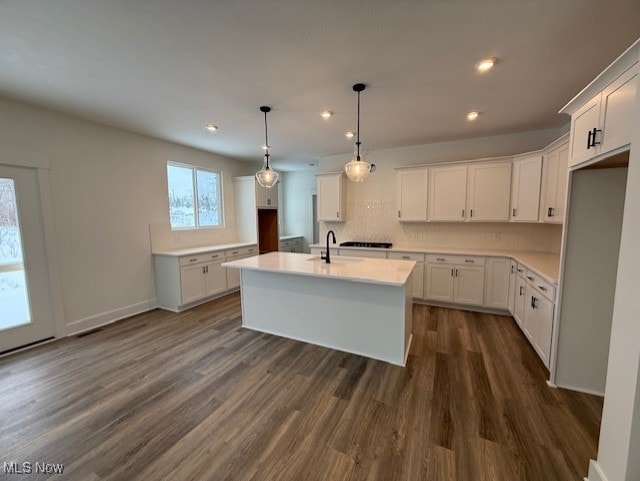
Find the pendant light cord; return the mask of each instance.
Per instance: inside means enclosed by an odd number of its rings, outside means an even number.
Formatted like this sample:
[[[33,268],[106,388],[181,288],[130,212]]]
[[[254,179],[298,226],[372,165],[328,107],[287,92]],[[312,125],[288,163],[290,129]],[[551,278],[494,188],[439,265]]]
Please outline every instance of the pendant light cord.
[[[360,155],[360,142],[359,138],[360,126],[360,90],[356,93],[358,94],[357,105],[357,139],[356,143],[357,151],[357,155],[356,160],[359,161],[361,160]]]
[[[266,163],[266,167],[268,170],[269,166],[269,156],[270,158],[269,149],[268,139],[267,120],[267,111],[264,111],[265,127],[265,143],[266,151],[265,155]]]

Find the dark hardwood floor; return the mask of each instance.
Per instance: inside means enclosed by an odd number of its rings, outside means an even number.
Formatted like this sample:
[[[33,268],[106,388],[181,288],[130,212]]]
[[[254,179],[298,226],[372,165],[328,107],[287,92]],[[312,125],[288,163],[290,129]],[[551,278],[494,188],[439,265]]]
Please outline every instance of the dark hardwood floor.
[[[0,359],[0,461],[63,463],[64,475],[0,475],[1,479],[128,480],[209,480],[336,481],[349,480],[457,481],[580,480],[587,474],[588,460],[596,457],[602,399],[546,386],[546,371],[511,318],[414,305],[413,343],[406,369],[350,354],[241,329],[239,296],[234,294],[178,315],[157,310],[113,324],[87,335],[69,338]]]

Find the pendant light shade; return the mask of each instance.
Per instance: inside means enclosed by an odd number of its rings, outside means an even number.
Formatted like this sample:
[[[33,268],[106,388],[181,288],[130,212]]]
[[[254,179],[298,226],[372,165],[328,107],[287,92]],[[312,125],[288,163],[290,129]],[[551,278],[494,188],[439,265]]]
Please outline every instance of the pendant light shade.
[[[271,111],[270,107],[265,106],[261,106],[260,111],[264,113],[265,131],[265,145],[264,164],[262,169],[255,174],[257,180],[260,185],[266,188],[270,188],[277,184],[279,175],[277,172],[270,168],[269,163],[270,154],[269,153],[268,132],[267,125],[267,113]]]
[[[360,92],[365,89],[365,85],[360,83],[353,85],[353,89],[357,94],[358,98],[357,103],[357,139],[355,145],[353,159],[345,165],[345,171],[348,178],[354,182],[363,182],[369,173],[375,170],[375,166],[374,165],[362,160],[360,154],[360,147],[361,143],[359,139],[360,127]]]

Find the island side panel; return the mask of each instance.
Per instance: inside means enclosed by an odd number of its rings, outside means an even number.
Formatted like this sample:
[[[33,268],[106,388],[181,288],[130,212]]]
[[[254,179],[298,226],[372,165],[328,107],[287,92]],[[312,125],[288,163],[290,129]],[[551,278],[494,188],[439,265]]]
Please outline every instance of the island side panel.
[[[407,307],[407,286],[377,284],[322,277],[304,276],[243,269],[241,290],[243,311],[243,326],[247,328],[374,358],[398,365],[405,365],[405,352],[407,348],[407,315],[410,331],[411,319],[411,304]]]

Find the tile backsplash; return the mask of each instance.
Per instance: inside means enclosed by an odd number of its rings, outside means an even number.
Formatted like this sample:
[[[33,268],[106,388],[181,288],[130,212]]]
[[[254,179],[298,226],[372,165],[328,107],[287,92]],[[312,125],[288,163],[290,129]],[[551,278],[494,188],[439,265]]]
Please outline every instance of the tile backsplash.
[[[343,222],[322,222],[320,228],[320,240],[325,239],[327,231],[331,228],[336,234],[338,243],[351,240],[364,241],[393,242],[394,246],[419,247],[478,248],[486,249],[497,248],[559,253],[562,233],[562,225],[546,224],[512,223],[449,223],[399,222],[395,216],[397,211],[395,199],[347,201],[347,220]]]

